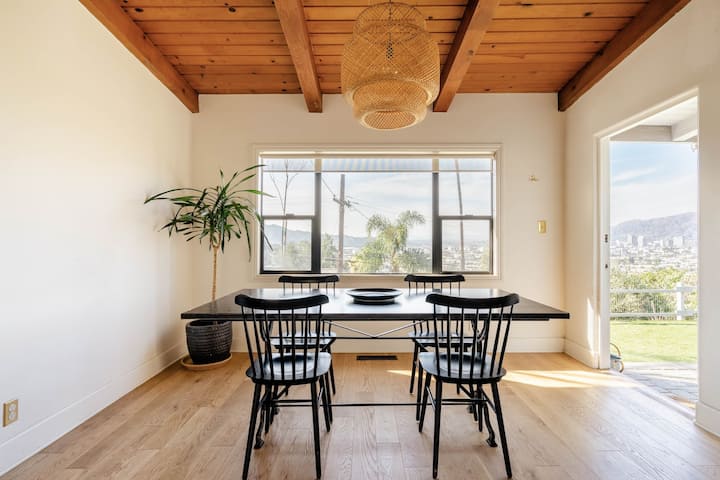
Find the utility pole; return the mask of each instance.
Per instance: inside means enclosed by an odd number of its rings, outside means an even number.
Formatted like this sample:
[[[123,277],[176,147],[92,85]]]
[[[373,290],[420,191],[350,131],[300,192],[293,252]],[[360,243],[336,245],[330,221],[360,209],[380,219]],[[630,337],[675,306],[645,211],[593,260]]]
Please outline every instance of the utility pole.
[[[340,188],[339,199],[334,197],[334,201],[339,204],[339,223],[338,246],[338,263],[337,269],[338,273],[343,273],[344,255],[344,215],[346,206],[349,207],[349,202],[346,202],[345,197],[345,174],[341,174],[340,179]]]

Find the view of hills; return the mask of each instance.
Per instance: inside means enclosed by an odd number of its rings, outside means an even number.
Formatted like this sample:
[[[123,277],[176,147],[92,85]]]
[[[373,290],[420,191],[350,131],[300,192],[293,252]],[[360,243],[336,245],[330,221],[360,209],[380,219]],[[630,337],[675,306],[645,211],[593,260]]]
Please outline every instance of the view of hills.
[[[697,216],[694,211],[681,214],[642,220],[632,220],[621,223],[612,227],[611,232],[611,239],[622,239],[630,235],[634,237],[643,236],[646,241],[669,239],[681,236],[688,241],[697,241]],[[287,234],[289,243],[311,240],[309,231],[288,229]],[[271,244],[279,244],[281,236],[281,227],[277,225],[267,225],[265,232]],[[345,235],[345,247],[360,248],[368,242],[367,237]],[[338,235],[331,235],[335,244],[338,244]],[[414,242],[410,241],[408,246],[413,246]]]
[[[697,215],[694,211],[681,214],[644,220],[632,220],[621,223],[611,228],[611,237],[615,240],[624,238],[631,234],[634,237],[643,236],[646,241],[650,241],[668,239],[681,236],[688,241],[697,241]]]
[[[271,244],[280,244],[281,240],[281,227],[278,225],[268,225],[265,229],[265,233]],[[307,231],[288,229],[287,234],[288,242],[293,243],[301,241],[310,241],[310,232]],[[344,238],[344,243],[345,247],[351,247],[360,248],[367,243],[368,239],[367,237],[360,237],[345,235]],[[336,246],[338,243],[338,235],[331,235]]]

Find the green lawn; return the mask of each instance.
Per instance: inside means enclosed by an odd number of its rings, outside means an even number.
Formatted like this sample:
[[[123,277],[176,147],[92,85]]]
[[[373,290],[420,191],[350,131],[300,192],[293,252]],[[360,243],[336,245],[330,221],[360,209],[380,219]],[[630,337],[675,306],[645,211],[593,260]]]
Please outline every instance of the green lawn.
[[[674,321],[670,320],[653,321],[647,320],[611,320],[611,342],[620,348],[624,362],[682,362],[693,363],[697,362],[697,322],[693,320]]]

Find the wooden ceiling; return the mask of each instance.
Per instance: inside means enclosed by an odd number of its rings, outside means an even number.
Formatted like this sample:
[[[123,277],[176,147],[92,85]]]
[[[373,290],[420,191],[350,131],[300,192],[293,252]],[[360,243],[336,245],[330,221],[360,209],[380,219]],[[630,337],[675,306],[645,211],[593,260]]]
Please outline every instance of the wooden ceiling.
[[[340,94],[340,65],[344,43],[350,39],[354,20],[363,9],[381,0],[79,0],[193,112],[198,112],[198,94],[304,93],[309,111],[322,112],[322,94]],[[405,0],[426,15],[428,29],[439,46],[442,67],[441,92],[434,106],[434,111],[448,111],[456,93],[523,92],[558,92],[558,109],[565,110],[623,59],[691,0]]]

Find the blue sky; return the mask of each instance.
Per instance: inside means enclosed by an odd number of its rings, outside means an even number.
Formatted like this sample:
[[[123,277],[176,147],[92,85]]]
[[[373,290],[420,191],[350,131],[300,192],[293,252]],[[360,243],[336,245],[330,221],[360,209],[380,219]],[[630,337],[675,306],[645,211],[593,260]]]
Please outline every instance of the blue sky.
[[[429,171],[420,173],[404,172],[351,172],[346,175],[346,200],[351,201],[351,208],[345,210],[345,236],[367,237],[366,227],[367,219],[374,214],[380,214],[394,221],[402,211],[413,210],[421,213],[427,221],[411,229],[410,237],[414,242],[428,243],[432,236],[431,216],[432,178]],[[491,213],[490,173],[485,172],[463,172],[461,179],[465,214],[487,215]],[[340,195],[340,173],[326,171],[323,175],[322,196],[322,233],[338,234],[339,205],[333,201],[333,195]],[[310,214],[313,209],[314,173],[302,173],[292,178],[288,198],[288,211],[297,215]],[[456,178],[454,173],[448,172],[440,175],[441,214],[459,214]],[[281,207],[279,199],[282,195],[268,179],[263,190],[274,195],[274,198],[264,197],[264,214],[281,214]],[[284,174],[280,173],[276,179],[280,188],[284,187]],[[451,232],[447,232],[447,238],[453,237]]]
[[[611,225],[634,219],[644,219],[697,211],[697,152],[693,151],[690,143],[611,142],[610,153],[611,199]]]

